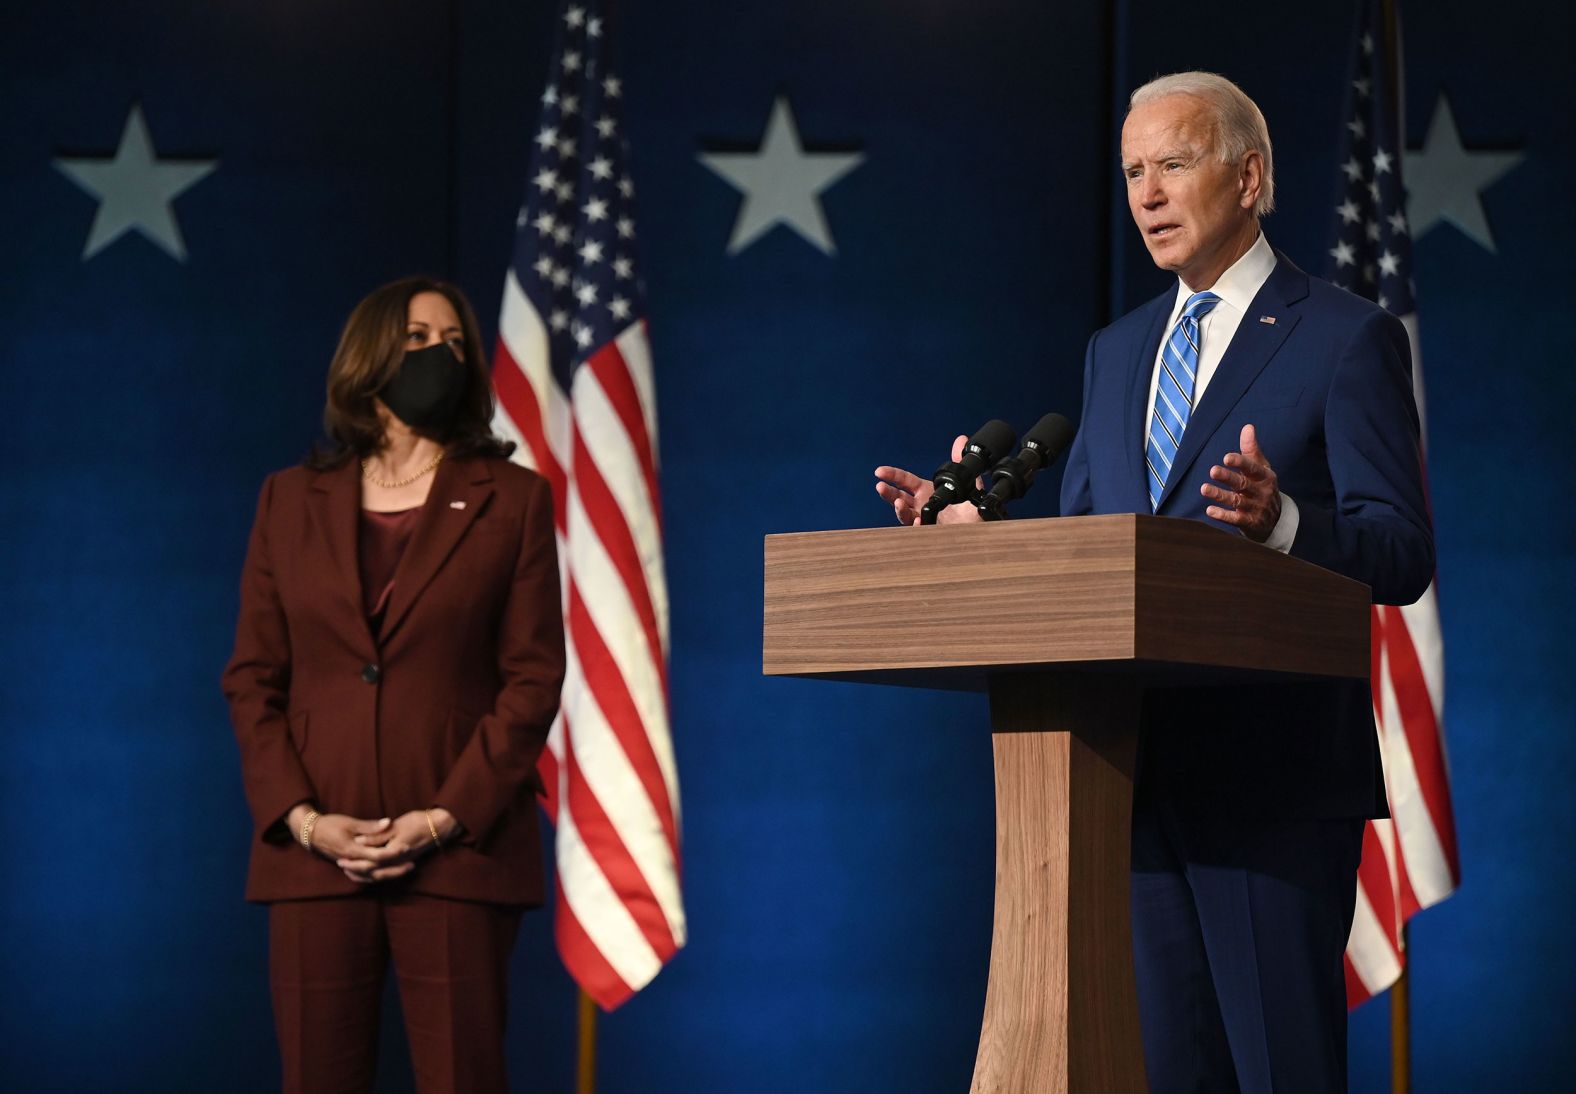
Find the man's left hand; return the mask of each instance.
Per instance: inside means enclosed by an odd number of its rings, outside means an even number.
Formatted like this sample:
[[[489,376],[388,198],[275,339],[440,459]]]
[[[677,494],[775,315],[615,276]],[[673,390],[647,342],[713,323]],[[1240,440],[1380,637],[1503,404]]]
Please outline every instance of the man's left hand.
[[[1260,543],[1265,542],[1278,523],[1281,513],[1281,502],[1277,476],[1258,444],[1255,427],[1250,424],[1243,426],[1240,437],[1240,451],[1228,453],[1223,460],[1224,466],[1214,465],[1209,473],[1213,482],[1201,484],[1201,493],[1216,503],[1205,508],[1209,517],[1236,526],[1248,538]]]

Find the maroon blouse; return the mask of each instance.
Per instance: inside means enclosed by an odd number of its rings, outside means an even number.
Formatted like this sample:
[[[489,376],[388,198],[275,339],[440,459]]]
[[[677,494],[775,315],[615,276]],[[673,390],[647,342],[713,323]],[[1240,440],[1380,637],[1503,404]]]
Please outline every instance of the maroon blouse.
[[[415,527],[421,508],[415,507],[404,511],[388,512],[361,511],[359,543],[359,563],[364,605],[374,637],[378,635],[393,588],[396,569]]]

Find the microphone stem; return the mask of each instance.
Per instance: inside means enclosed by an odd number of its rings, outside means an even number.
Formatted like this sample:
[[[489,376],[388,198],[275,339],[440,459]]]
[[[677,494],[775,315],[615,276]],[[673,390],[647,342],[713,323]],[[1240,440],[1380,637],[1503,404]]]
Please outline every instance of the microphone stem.
[[[974,500],[977,509],[982,519],[986,521],[998,521],[1006,519],[1007,515],[1001,499],[992,493],[986,492],[977,496]]]

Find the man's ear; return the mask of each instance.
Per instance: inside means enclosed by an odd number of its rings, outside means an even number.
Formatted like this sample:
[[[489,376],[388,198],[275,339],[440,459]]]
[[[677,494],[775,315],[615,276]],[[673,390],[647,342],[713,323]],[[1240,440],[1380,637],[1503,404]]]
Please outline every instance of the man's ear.
[[[1239,206],[1245,209],[1252,209],[1257,202],[1263,184],[1263,158],[1261,153],[1256,150],[1250,150],[1244,155],[1239,171]]]

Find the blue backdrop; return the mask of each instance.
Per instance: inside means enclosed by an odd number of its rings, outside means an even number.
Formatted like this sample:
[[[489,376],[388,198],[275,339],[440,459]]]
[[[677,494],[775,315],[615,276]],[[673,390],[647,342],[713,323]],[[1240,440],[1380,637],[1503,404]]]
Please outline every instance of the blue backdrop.
[[[673,638],[673,717],[684,799],[690,945],[647,991],[602,1025],[605,1092],[956,1091],[967,1089],[984,994],[992,882],[992,774],[982,699],[760,677],[761,535],[885,522],[869,471],[888,460],[928,471],[955,433],[1002,414],[1022,428],[1048,408],[1075,415],[1089,331],[1164,288],[1127,219],[1114,166],[1122,98],[1159,72],[1202,66],[1232,75],[1263,107],[1276,141],[1280,209],[1265,225],[1272,242],[1317,273],[1327,244],[1353,7],[1343,0],[1274,9],[1242,0],[1195,0],[1186,22],[1159,0],[805,0],[795,3],[627,0],[618,23],[658,380]],[[0,52],[4,244],[0,574],[4,815],[0,1071],[14,1090],[272,1090],[278,1083],[265,973],[264,914],[240,901],[248,825],[218,674],[230,647],[239,564],[260,478],[301,457],[315,433],[327,360],[348,307],[375,284],[416,270],[452,276],[470,291],[491,337],[550,45],[553,4],[379,0],[102,4],[68,0],[12,15]],[[1576,522],[1559,493],[1576,382],[1568,362],[1571,250],[1568,31],[1529,0],[1442,0],[1407,12],[1407,106],[1413,145],[1447,91],[1467,149],[1520,151],[1521,162],[1480,193],[1496,250],[1441,222],[1416,244],[1448,673],[1448,728],[1465,879],[1460,893],[1413,923],[1418,1090],[1551,1089],[1576,1061],[1561,1028],[1574,1003],[1569,905],[1576,695],[1568,665]],[[776,96],[788,96],[807,147],[864,152],[864,162],[821,196],[836,256],[781,227],[729,257],[739,193],[695,159],[700,151],[756,147]],[[98,203],[53,162],[113,155],[137,103],[159,158],[218,162],[174,201],[185,261],[136,231],[83,258]],[[574,998],[540,913],[528,918],[515,957],[510,1039],[517,1089],[569,1090]],[[1387,1090],[1387,1017],[1380,1001],[1353,1017],[1353,1089]],[[409,1089],[398,1023],[389,1023],[383,1089]],[[1054,480],[1020,511],[1054,513]]]

